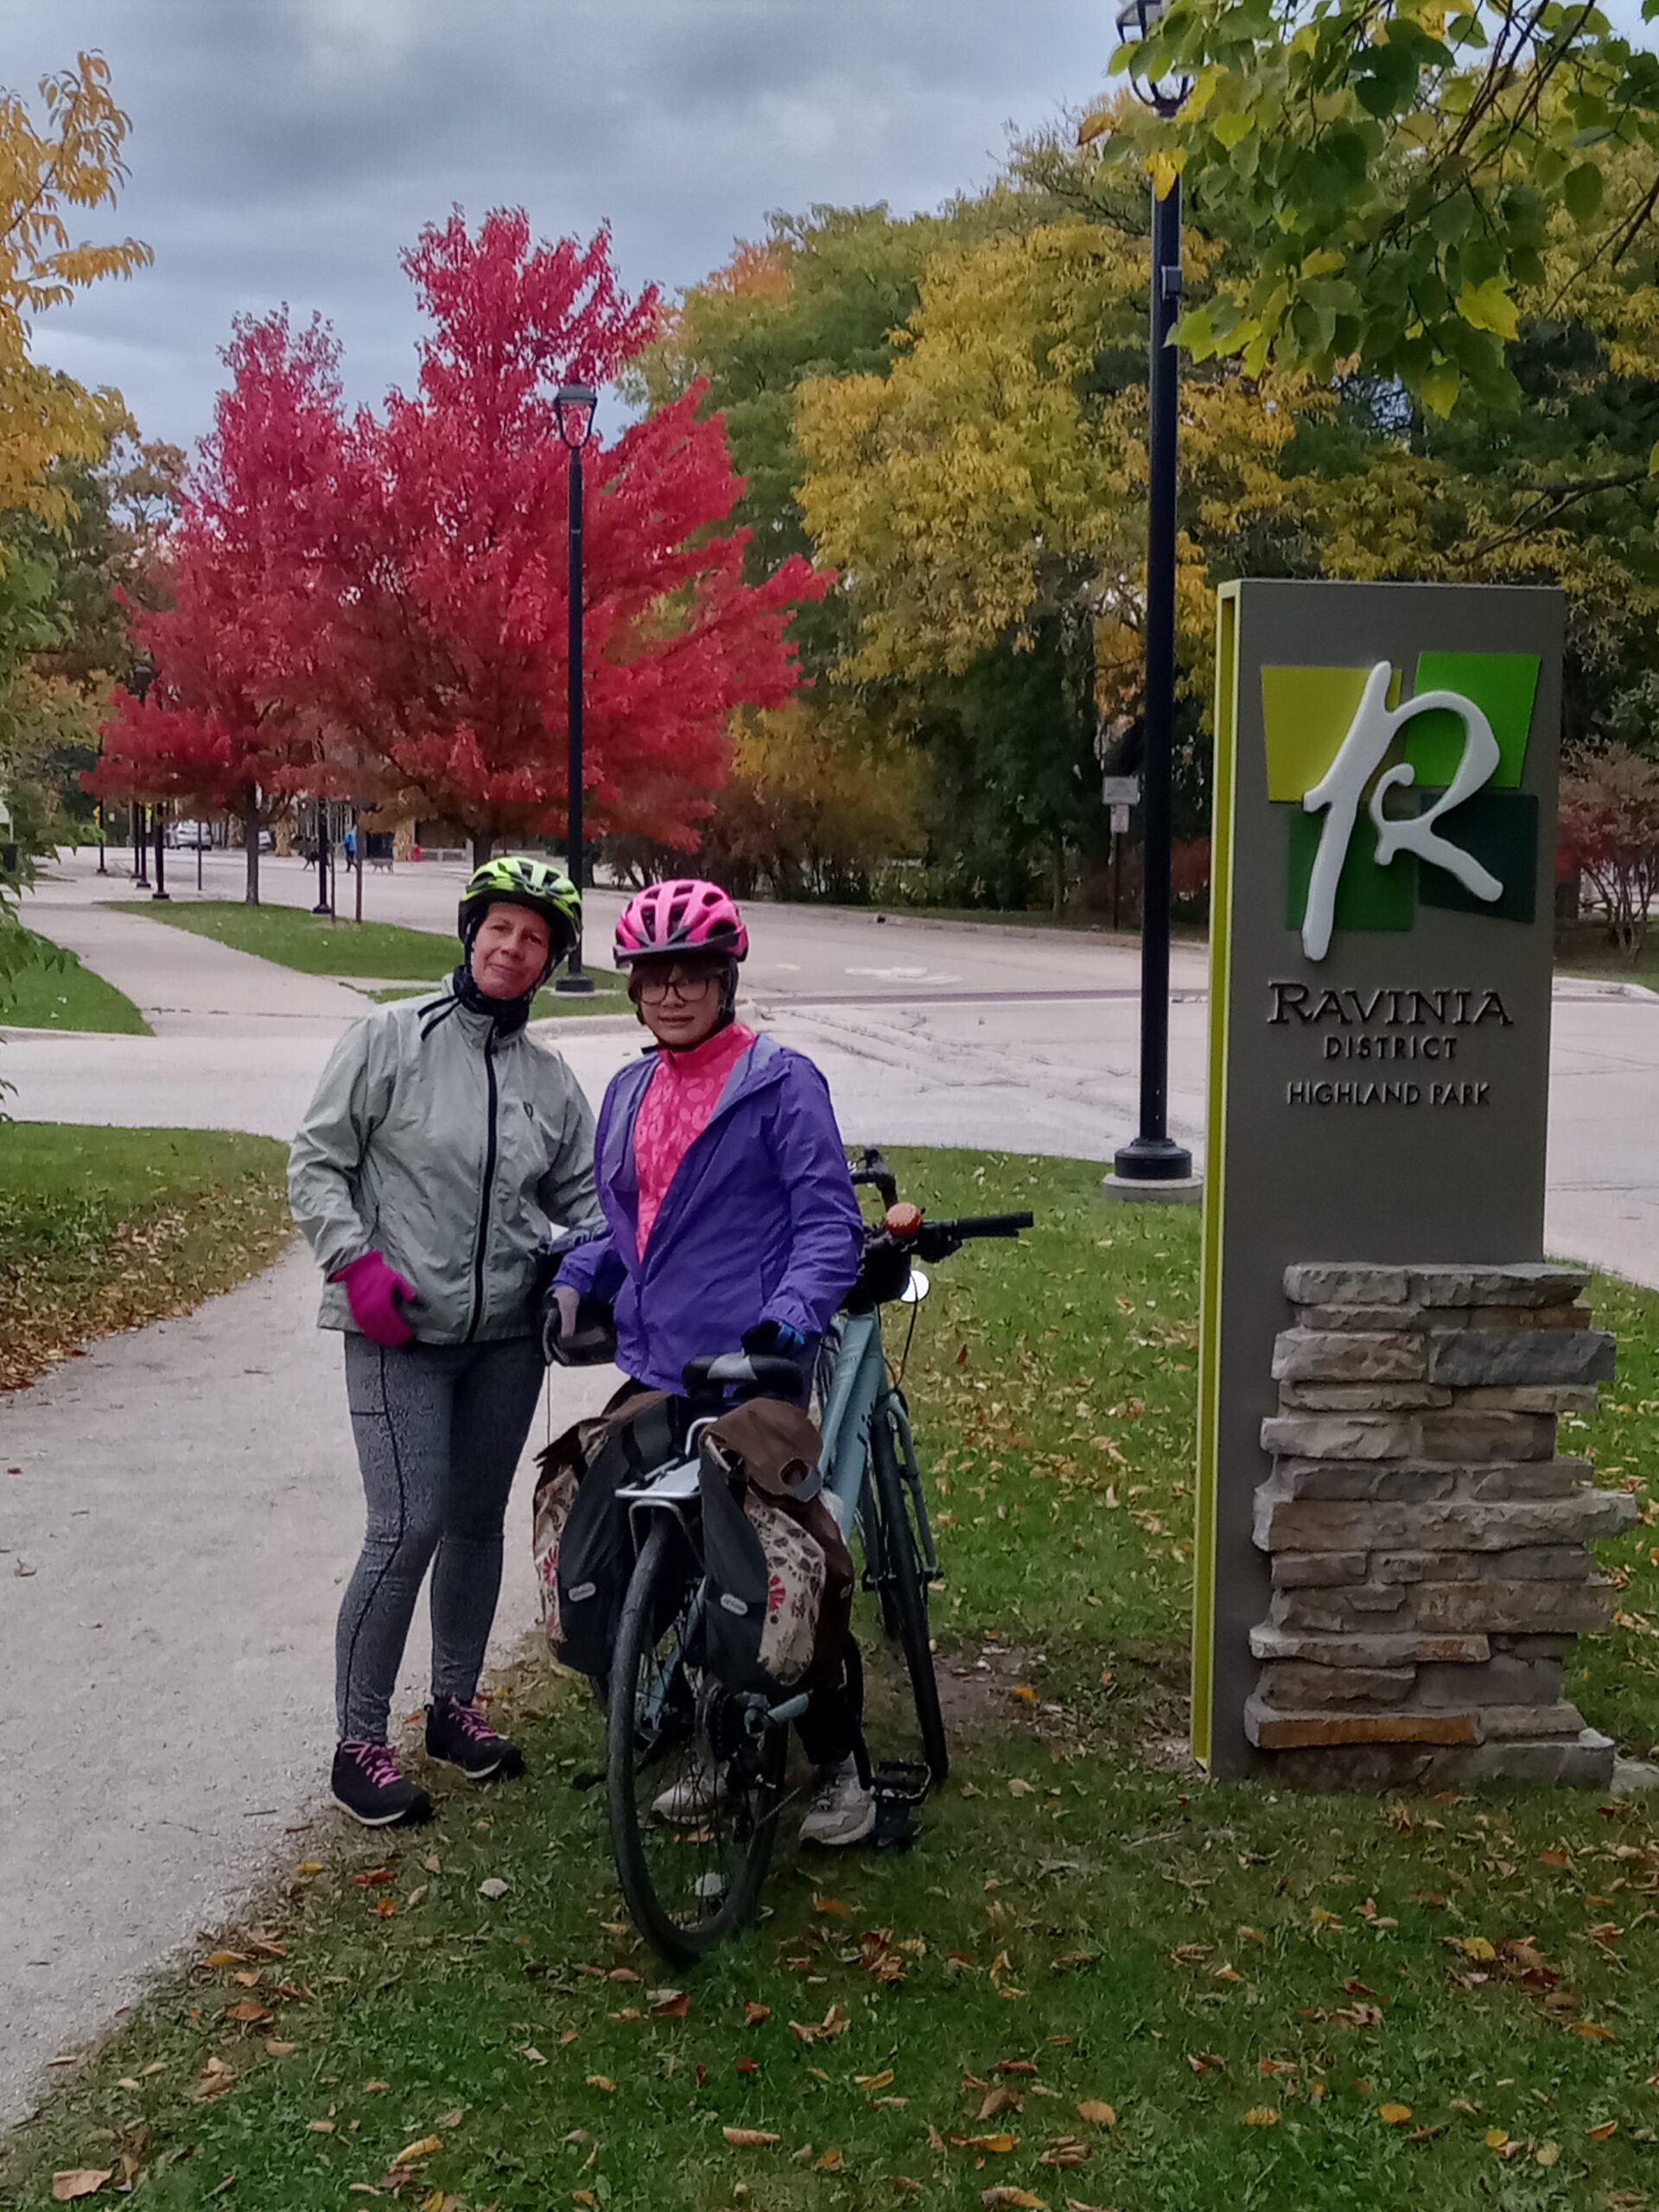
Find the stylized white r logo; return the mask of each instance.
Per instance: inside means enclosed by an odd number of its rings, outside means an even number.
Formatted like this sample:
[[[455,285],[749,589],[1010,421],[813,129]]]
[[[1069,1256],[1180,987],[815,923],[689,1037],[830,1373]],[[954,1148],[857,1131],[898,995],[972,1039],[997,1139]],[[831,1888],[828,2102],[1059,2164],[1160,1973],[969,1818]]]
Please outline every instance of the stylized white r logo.
[[[1399,762],[1378,779],[1368,806],[1376,833],[1376,862],[1386,867],[1402,851],[1450,874],[1474,896],[1490,903],[1500,898],[1504,887],[1472,855],[1439,835],[1436,822],[1486,784],[1500,765],[1501,751],[1484,713],[1470,699],[1448,690],[1425,691],[1393,710],[1386,705],[1392,667],[1382,662],[1373,667],[1347,733],[1328,772],[1302,798],[1306,812],[1329,810],[1310,876],[1302,931],[1304,952],[1313,962],[1325,958],[1332,933],[1337,890],[1367,782],[1381,765],[1398,730],[1414,716],[1436,709],[1458,714],[1465,727],[1465,746],[1450,786],[1426,814],[1393,820],[1382,811],[1385,791],[1415,782],[1415,770],[1409,763]]]

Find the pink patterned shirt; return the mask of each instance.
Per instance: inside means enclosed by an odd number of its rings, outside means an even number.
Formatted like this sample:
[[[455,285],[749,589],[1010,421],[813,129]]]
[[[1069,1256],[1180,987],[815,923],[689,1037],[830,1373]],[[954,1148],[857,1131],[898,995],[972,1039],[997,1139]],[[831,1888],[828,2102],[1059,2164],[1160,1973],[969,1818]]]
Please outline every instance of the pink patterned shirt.
[[[639,1185],[638,1251],[643,1256],[654,1223],[682,1158],[709,1122],[734,1065],[755,1040],[755,1032],[734,1021],[696,1047],[678,1053],[662,1050],[638,1111],[633,1135],[634,1161]]]

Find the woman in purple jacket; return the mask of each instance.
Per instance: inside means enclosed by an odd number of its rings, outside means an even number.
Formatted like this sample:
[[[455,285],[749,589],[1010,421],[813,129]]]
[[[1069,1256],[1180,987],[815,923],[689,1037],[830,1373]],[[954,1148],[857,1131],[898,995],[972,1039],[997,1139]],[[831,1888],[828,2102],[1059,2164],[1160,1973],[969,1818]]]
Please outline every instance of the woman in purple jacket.
[[[636,1384],[677,1392],[689,1360],[734,1351],[798,1358],[809,1372],[818,1340],[855,1281],[863,1226],[825,1081],[809,1058],[736,1021],[737,970],[749,944],[737,906],[715,884],[683,879],[652,886],[629,901],[618,921],[613,953],[654,1048],[611,1082],[598,1119],[595,1177],[607,1230],[564,1255],[556,1280],[549,1330],[576,1335],[584,1298],[613,1308],[618,1363]],[[802,1736],[820,1769],[820,1785],[801,1828],[804,1840],[837,1846],[863,1840],[874,1826],[874,1803],[851,1748],[857,1717],[830,1700],[808,1718]],[[657,1809],[671,1820],[696,1813],[672,1791]],[[677,1787],[680,1796],[719,1787],[716,1778],[692,1777]]]

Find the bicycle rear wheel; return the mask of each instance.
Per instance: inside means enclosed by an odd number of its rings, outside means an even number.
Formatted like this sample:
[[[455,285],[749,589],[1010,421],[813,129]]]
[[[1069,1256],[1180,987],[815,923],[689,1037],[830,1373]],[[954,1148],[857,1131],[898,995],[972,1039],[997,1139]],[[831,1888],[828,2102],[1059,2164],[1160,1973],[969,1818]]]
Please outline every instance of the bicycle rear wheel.
[[[741,1927],[752,1915],[773,1847],[784,1784],[788,1731],[764,1722],[764,1703],[727,1696],[699,1665],[702,1573],[677,1521],[658,1513],[639,1554],[624,1601],[613,1664],[607,1736],[607,1801],[613,1856],[625,1900],[636,1925],[661,1957],[676,1966],[693,1963]]]
[[[884,1623],[902,1646],[913,1697],[923,1751],[933,1788],[944,1785],[949,1772],[949,1752],[930,1642],[927,1586],[914,1498],[888,1414],[878,1409],[870,1428],[870,1475],[875,1510],[867,1526],[865,1541],[880,1596]]]

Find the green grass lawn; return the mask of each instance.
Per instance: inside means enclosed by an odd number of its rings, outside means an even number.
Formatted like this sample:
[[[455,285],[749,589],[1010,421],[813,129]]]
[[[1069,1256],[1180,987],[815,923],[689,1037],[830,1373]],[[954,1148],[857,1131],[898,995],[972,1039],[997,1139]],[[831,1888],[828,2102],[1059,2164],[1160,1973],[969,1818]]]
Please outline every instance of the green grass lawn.
[[[237,901],[204,900],[149,911],[151,918],[307,974],[340,977],[404,978],[427,988],[446,980],[461,957],[454,936],[378,922],[356,923],[313,915],[305,910],[275,905],[251,907]],[[535,1015],[626,1011],[626,995],[613,970],[590,968],[598,988],[593,998],[565,998],[547,991],[538,997]],[[413,990],[386,988],[368,994],[378,1001],[416,995]]]
[[[594,977],[596,989],[590,995],[561,995],[548,988],[538,993],[531,1008],[531,1020],[632,1015],[632,1008],[619,976],[613,971],[589,968],[585,970]],[[365,995],[379,1003],[425,995],[424,991],[404,987],[375,988]]]
[[[133,2171],[153,2207],[341,2208],[372,2196],[446,2211],[858,2212],[876,2206],[1119,2208],[1119,2212],[1322,2212],[1325,2207],[1632,2212],[1649,2202],[1659,2149],[1659,1833],[1649,1802],[1507,1788],[1439,1796],[1332,1797],[1202,1782],[1180,1758],[1189,1571],[1197,1218],[1181,1211],[1106,1209],[1091,1165],[914,1153],[898,1156],[902,1185],[936,1212],[1033,1206],[1039,1227],[1019,1246],[974,1246],[935,1270],[907,1372],[947,1578],[935,1614],[957,1765],[910,1853],[779,1854],[762,1923],[703,1969],[671,1976],[638,1946],[608,1874],[594,1708],[578,1687],[532,1659],[508,1675],[498,1709],[532,1755],[527,1780],[482,1794],[432,1775],[440,1817],[428,1831],[370,1837],[324,1816],[241,1925],[211,1941],[56,2092],[0,2164],[0,2202],[35,2212],[55,2170]],[[1607,1548],[1623,1624],[1586,1653],[1574,1694],[1637,1751],[1659,1737],[1659,1582],[1646,1525]],[[1659,1299],[1600,1284],[1598,1311],[1623,1337],[1620,1381],[1573,1443],[1649,1502],[1659,1400]]]
[[[246,1135],[176,1129],[112,1128],[20,1122],[0,1124],[0,1392],[22,1386],[91,1339],[188,1309],[256,1271],[278,1255],[292,1233],[284,1187],[286,1148],[270,1139]]]
[[[16,969],[0,973],[0,1025],[74,1031],[149,1034],[149,1028],[137,1007],[124,995],[81,964],[77,956],[55,945],[35,932],[22,933],[34,957]]]
[[[1555,963],[1559,973],[1634,982],[1659,989],[1659,929],[1654,931],[1634,959],[1617,946],[1608,943],[1605,928],[1598,924],[1583,922],[1557,930]]]

